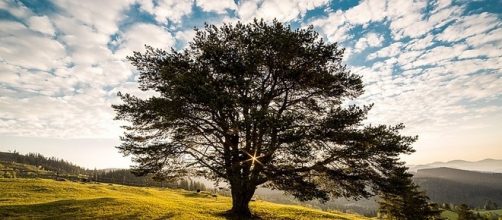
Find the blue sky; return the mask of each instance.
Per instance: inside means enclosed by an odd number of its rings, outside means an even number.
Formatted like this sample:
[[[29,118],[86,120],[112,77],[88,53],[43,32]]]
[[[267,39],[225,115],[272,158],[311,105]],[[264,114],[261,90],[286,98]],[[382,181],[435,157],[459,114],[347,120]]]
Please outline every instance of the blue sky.
[[[202,27],[204,23],[217,24],[250,21],[254,18],[273,19],[288,23],[294,28],[302,28],[311,25],[329,42],[338,42],[346,48],[345,61],[352,71],[362,75],[366,86],[365,94],[352,102],[363,104],[376,103],[366,123],[395,124],[401,122],[407,124],[406,134],[419,135],[415,154],[402,158],[409,163],[416,164],[457,159],[476,160],[487,158],[502,158],[502,0],[473,1],[463,0],[458,1],[366,0],[359,1],[293,0],[194,0],[135,0],[79,1],[61,0],[23,1],[1,0],[0,5],[0,150],[16,150],[22,152],[37,152],[66,159],[90,168],[127,167],[130,160],[121,156],[114,148],[121,133],[120,122],[113,121],[114,113],[109,105],[119,102],[115,92],[123,91],[145,96],[136,89],[136,70],[123,59],[134,51],[142,51],[144,43],[158,48],[182,50],[194,35],[193,27]]]

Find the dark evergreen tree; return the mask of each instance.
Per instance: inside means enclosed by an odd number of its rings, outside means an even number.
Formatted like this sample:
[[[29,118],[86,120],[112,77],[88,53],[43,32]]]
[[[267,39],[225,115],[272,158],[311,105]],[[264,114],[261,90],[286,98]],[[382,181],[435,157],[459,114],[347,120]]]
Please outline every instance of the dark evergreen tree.
[[[484,203],[486,204],[482,207],[486,210],[494,210],[498,208],[498,205],[494,202],[490,200],[488,200]]]
[[[344,105],[344,101],[356,98],[364,92],[361,76],[351,73],[342,63],[343,50],[335,43],[326,43],[312,28],[295,30],[276,21],[269,23],[256,20],[249,24],[224,25],[220,27],[212,26],[199,30],[187,49],[180,51],[165,51],[148,47],[145,53],[136,52],[129,59],[140,72],[139,81],[141,90],[155,91],[157,95],[144,99],[128,94],[119,94],[125,104],[113,105],[117,113],[116,119],[129,121],[119,149],[126,155],[132,155],[136,164],[133,168],[138,176],[150,173],[162,174],[166,179],[195,175],[226,181],[230,186],[233,203],[231,213],[243,216],[251,215],[248,204],[258,186],[263,185],[288,192],[303,201],[315,199],[328,200],[330,196],[358,198],[371,196],[382,190],[394,169],[403,166],[398,157],[401,153],[411,153],[415,137],[402,136],[398,132],[405,126],[365,125],[361,123],[365,118],[371,106]]]
[[[407,173],[407,168],[403,167],[395,170],[392,176],[389,180],[386,188],[382,192],[381,199],[379,202],[380,207],[379,208],[380,217],[384,219],[401,220],[424,220],[441,219],[440,214],[439,205],[430,202],[424,191],[420,191],[418,186],[412,180],[412,174]]]
[[[466,204],[462,204],[458,206],[457,211],[458,216],[458,220],[473,220],[477,219],[475,215],[469,208]]]
[[[442,208],[446,210],[451,210],[451,207],[449,203],[444,203],[441,205],[441,209]]]

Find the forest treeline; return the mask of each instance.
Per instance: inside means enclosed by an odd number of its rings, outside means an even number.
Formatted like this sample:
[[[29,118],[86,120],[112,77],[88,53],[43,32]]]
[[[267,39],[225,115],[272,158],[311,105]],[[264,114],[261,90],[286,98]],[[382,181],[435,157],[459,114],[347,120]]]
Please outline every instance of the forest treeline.
[[[3,165],[0,166],[0,177],[5,177],[9,178],[16,177],[27,177],[52,178],[62,180],[70,180],[87,182],[91,181],[96,182],[111,183],[138,186],[149,186],[160,187],[179,188],[187,190],[207,190],[205,184],[199,181],[191,179],[183,179],[176,181],[167,182],[154,180],[151,175],[141,176],[136,176],[128,169],[112,169],[94,170],[81,167],[67,161],[53,157],[47,157],[37,153],[21,154],[15,151],[13,152],[0,152],[0,161]],[[22,165],[29,165],[33,167],[24,166]]]
[[[502,174],[500,173],[477,172],[443,167],[443,168],[422,169],[415,174],[414,181],[423,189],[427,192],[427,194],[431,199],[439,204],[447,203],[454,204],[460,204],[464,203],[470,207],[475,208],[485,208],[487,201],[492,201],[497,204],[502,204]]]
[[[125,185],[144,186],[164,187],[173,188],[179,188],[192,191],[200,190],[203,191],[207,190],[207,187],[202,182],[191,179],[183,179],[176,181],[172,181],[170,182],[154,180],[151,175],[143,176],[137,176],[132,173],[129,169],[116,169],[114,170],[95,170],[90,178],[94,181],[100,182],[111,183],[117,183]]]
[[[45,170],[57,172],[62,175],[67,174],[86,174],[89,172],[84,168],[80,167],[67,161],[53,157],[46,157],[41,154],[37,153],[29,153],[24,155],[15,151],[13,152],[0,152],[0,161],[8,162],[12,162],[31,165],[39,168]]]

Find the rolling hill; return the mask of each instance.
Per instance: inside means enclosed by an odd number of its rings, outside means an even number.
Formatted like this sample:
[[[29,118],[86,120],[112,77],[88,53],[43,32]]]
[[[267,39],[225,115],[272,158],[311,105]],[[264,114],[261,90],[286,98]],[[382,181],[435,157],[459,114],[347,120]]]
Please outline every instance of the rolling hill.
[[[231,207],[231,198],[223,196],[214,197],[209,193],[200,193],[162,188],[138,187],[109,184],[81,183],[65,181],[58,181],[43,179],[0,178],[0,219],[19,218],[34,219],[141,219],[225,219],[224,212]],[[255,201],[250,204],[252,210],[259,218],[266,219],[338,219],[342,220],[359,219],[368,219],[362,216],[331,211],[325,211],[294,205],[285,205],[262,201]]]
[[[438,203],[450,203],[459,204],[464,203],[473,207],[482,207],[488,199],[498,204],[502,204],[502,173],[488,173],[469,171],[443,167],[443,168],[422,169],[417,172],[414,177],[414,181],[419,184],[422,189],[426,191],[431,200]]]
[[[470,171],[444,167],[417,170],[414,179],[433,201],[437,203],[459,204],[464,203],[477,208],[482,208],[488,199],[502,206],[502,173],[494,173]],[[176,188],[195,189],[192,187],[181,187],[180,183],[168,185],[153,181],[150,177],[136,177],[127,170],[87,170],[60,159],[54,158],[47,158],[39,154],[22,155],[14,153],[0,152],[0,177],[8,177],[49,178],[56,179],[60,177],[73,180],[97,180],[102,183],[96,187],[106,186],[110,183],[117,183],[122,185],[149,186]],[[312,207],[325,210],[343,210],[347,212],[355,212],[370,216],[376,216],[377,203],[372,198],[355,201],[340,198],[331,200],[326,203],[319,203],[318,201],[302,202],[295,200],[292,196],[284,195],[282,191],[276,191],[264,189],[259,189],[256,193],[256,199],[272,202],[268,204],[279,203]],[[496,160],[483,160],[492,165],[496,164]],[[156,189],[160,191],[164,191],[169,189],[149,188],[137,188],[141,189]],[[3,198],[0,193],[0,203]],[[464,163],[457,160],[459,164]]]

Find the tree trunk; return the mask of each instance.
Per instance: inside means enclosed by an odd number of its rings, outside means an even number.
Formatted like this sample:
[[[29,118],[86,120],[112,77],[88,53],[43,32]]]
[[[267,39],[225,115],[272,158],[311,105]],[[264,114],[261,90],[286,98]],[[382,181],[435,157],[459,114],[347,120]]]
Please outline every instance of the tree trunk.
[[[251,212],[249,208],[249,203],[254,193],[255,189],[255,187],[250,188],[244,187],[236,187],[232,186],[232,209],[230,210],[231,214],[236,216],[243,217],[251,217]]]

